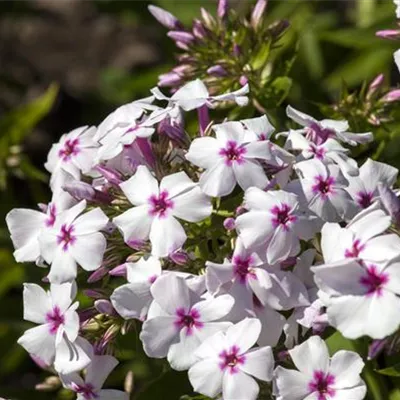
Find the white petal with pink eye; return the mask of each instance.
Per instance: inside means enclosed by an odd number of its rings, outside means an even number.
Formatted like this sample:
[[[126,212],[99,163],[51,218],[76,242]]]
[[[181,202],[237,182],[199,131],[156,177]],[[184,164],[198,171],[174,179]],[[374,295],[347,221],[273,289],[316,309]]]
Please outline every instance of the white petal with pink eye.
[[[246,359],[244,364],[239,366],[239,369],[248,374],[258,379],[265,381],[271,381],[273,376],[274,360],[273,355],[271,347],[264,347],[262,348],[257,348],[246,353]]]
[[[218,360],[209,359],[205,359],[200,361],[196,363],[189,369],[188,374],[189,380],[194,390],[199,393],[203,394],[212,398],[216,397],[222,390],[222,386],[223,372],[220,368],[218,364]]]
[[[54,258],[52,260],[52,264],[48,278],[51,283],[61,284],[67,282],[71,281],[75,279],[77,275],[77,265],[75,259],[68,252],[64,252],[62,248],[60,247],[55,250]]]
[[[6,219],[7,226],[11,234],[11,239],[15,248],[14,256],[17,262],[35,261],[40,255],[40,247],[37,238],[47,218],[46,214],[38,211],[25,209],[13,209],[7,214]]]
[[[201,176],[199,183],[204,193],[208,195],[213,197],[217,197],[224,196],[230,194],[233,190],[236,184],[235,176],[232,169],[228,166],[227,166],[223,160],[219,160],[216,164],[206,170]]]
[[[352,243],[353,236],[350,231],[340,227],[340,225],[336,223],[325,223],[322,229],[321,234],[321,245],[322,251],[324,258],[325,263],[329,264],[342,259],[345,253],[347,243]]]
[[[333,356],[330,363],[329,372],[335,376],[335,386],[342,387],[350,387],[358,385],[360,381],[360,375],[364,366],[364,363],[362,359],[357,353],[349,351],[341,350],[336,353]]]
[[[107,243],[105,238],[102,234],[98,232],[93,233],[79,236],[75,243],[70,247],[69,252],[83,269],[87,271],[93,271],[100,267],[103,260],[103,255],[105,251]]]
[[[255,141],[257,142],[253,142],[246,144],[245,149],[246,147],[246,152],[245,154],[246,158],[251,159],[270,160],[273,158],[269,144],[269,142],[265,141]]]
[[[136,206],[144,204],[147,204],[148,199],[153,195],[158,195],[159,191],[157,181],[146,166],[139,166],[135,174],[131,178],[124,182],[120,184],[122,190],[132,204]]]
[[[212,211],[212,207],[210,199],[208,196],[204,195],[199,186],[197,186],[184,193],[180,194],[173,198],[174,207],[171,213],[178,218],[191,222],[197,222],[202,220],[210,215]]]
[[[244,143],[246,137],[244,129],[241,123],[236,121],[229,121],[219,124],[213,125],[212,129],[214,130],[217,139],[221,145],[225,145],[229,140],[235,141],[236,143],[240,144]]]
[[[103,385],[105,381],[108,376],[115,368],[118,364],[118,360],[110,355],[103,355],[99,356],[95,355],[92,359],[89,365],[86,370],[85,383],[91,383],[96,389],[100,389]]]
[[[146,259],[142,257],[139,261],[132,263],[126,263],[127,278],[128,282],[133,283],[149,283],[158,276],[162,274],[162,269],[161,264],[158,258],[150,256]]]
[[[187,192],[196,187],[196,184],[189,178],[185,172],[181,171],[182,172],[175,173],[167,176],[162,179],[160,183],[160,192],[167,191],[168,195],[168,198],[172,199]]]
[[[151,282],[135,282],[122,285],[115,289],[110,298],[113,306],[120,316],[126,319],[131,319],[133,318],[141,320],[145,319],[148,310],[153,299],[150,290]]]
[[[74,305],[70,307],[70,309],[65,312],[63,316],[64,319],[63,326],[64,331],[68,339],[72,342],[74,342],[78,336],[80,324],[79,326],[79,317],[77,312],[76,311],[79,305],[79,303],[75,303],[75,307]]]
[[[77,286],[75,281],[71,281],[73,282],[68,282],[60,285],[56,284],[51,284],[50,289],[50,293],[52,301],[53,306],[59,306],[60,311],[64,312],[69,308],[77,294]]]
[[[247,209],[251,210],[255,210],[266,211],[274,207],[276,203],[274,196],[270,192],[266,192],[258,188],[253,187],[246,190],[244,198],[244,204]]]
[[[188,370],[195,362],[196,360],[194,353],[201,343],[201,339],[195,334],[188,335],[183,328],[179,333],[180,338],[179,342],[171,344],[168,352],[167,359],[172,368],[178,371]]]
[[[244,353],[255,344],[259,336],[261,329],[261,324],[259,320],[254,318],[245,318],[245,319],[229,328],[226,333],[226,339],[229,344],[238,346],[241,353]]]
[[[377,184],[381,182],[390,187],[392,187],[396,180],[398,173],[398,169],[391,166],[387,164],[370,159],[366,159],[368,160],[360,167],[360,178],[364,184],[367,191],[374,192],[377,190]]]
[[[286,369],[279,366],[274,371],[275,378],[274,382],[276,386],[276,394],[278,400],[305,400],[310,392],[308,386],[310,380],[309,376],[305,375],[299,371]]]
[[[49,334],[49,327],[47,324],[43,324],[25,331],[23,335],[18,339],[18,343],[29,353],[39,358],[48,365],[51,365],[54,359],[55,351],[55,336]]]
[[[252,140],[264,140],[269,139],[271,135],[275,129],[269,121],[266,115],[260,117],[241,120],[241,122],[247,129],[246,133],[246,137],[250,136]]]
[[[261,346],[276,346],[282,333],[286,321],[285,317],[274,310],[268,306],[261,306],[255,308],[256,317],[261,321],[262,327],[259,338],[256,343]]]
[[[216,138],[210,137],[204,137],[200,138],[196,138],[192,141],[188,152],[185,156],[188,161],[202,168],[210,168],[220,160],[219,149],[220,151],[220,145]]]
[[[172,253],[176,250],[182,247],[182,246],[186,240],[186,233],[181,225],[171,214],[170,216],[160,217],[153,219],[149,236],[152,246],[152,254],[157,257],[164,257]]]
[[[200,302],[196,304],[195,308],[200,314],[201,320],[205,322],[218,320],[228,314],[232,308],[234,303],[233,297],[227,294],[226,295],[222,295],[215,298],[211,298]]]
[[[100,208],[96,208],[80,216],[75,220],[74,224],[75,228],[74,233],[78,235],[83,235],[105,229],[109,220],[108,218]]]
[[[269,181],[261,165],[249,159],[242,163],[243,164],[235,163],[232,166],[236,181],[243,190],[245,190],[251,187],[265,188]]]
[[[47,293],[39,286],[35,284],[25,283],[24,286],[23,296],[24,306],[24,319],[38,324],[42,324],[46,323],[46,314],[51,308],[51,300]]]
[[[223,398],[226,400],[232,400],[241,399],[252,400],[256,400],[259,392],[259,387],[255,380],[251,377],[245,373],[240,370],[234,374],[230,374],[229,372],[225,372],[223,379]]]
[[[339,390],[335,391],[335,400],[342,400],[355,399],[359,400],[364,399],[367,393],[367,387],[365,383],[360,379],[360,382],[358,386],[350,388],[346,388]]]
[[[391,261],[399,257],[400,255],[400,237],[396,234],[389,234],[385,235],[377,236],[368,241],[368,242],[360,252],[360,258],[373,262],[378,263],[383,263]]]
[[[149,357],[158,358],[163,358],[167,356],[171,344],[179,340],[179,332],[174,323],[176,317],[168,316],[162,316],[146,320],[144,323],[139,337],[143,344],[143,348],[145,352]]]
[[[131,240],[144,240],[148,239],[150,232],[153,217],[149,213],[149,205],[142,205],[137,207],[131,208],[114,218],[113,222],[123,234],[125,242],[129,242]]]
[[[312,377],[313,371],[320,371],[327,372],[329,365],[329,355],[327,347],[324,341],[320,337],[316,336],[312,336],[311,338],[299,345],[288,351],[296,367],[302,372]]]
[[[270,265],[272,265],[278,262],[286,259],[290,256],[293,256],[298,254],[300,250],[300,245],[299,240],[296,235],[292,232],[286,232],[282,227],[278,226],[275,231],[268,246],[267,255],[267,260]]]

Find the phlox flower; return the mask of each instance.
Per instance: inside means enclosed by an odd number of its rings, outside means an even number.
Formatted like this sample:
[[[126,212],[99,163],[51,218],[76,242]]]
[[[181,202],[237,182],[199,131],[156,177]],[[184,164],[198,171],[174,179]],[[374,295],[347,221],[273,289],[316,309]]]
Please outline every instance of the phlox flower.
[[[46,169],[52,174],[50,185],[53,190],[57,187],[61,187],[64,182],[64,175],[60,171],[65,171],[76,179],[80,179],[82,173],[88,173],[94,165],[94,160],[98,150],[99,145],[94,138],[96,131],[95,127],[82,126],[84,127],[77,128],[61,137],[59,142],[53,145],[48,155],[47,161],[45,164]]]
[[[381,183],[391,188],[397,179],[398,169],[384,163],[383,163],[369,159],[359,168],[359,176],[347,177],[349,184],[346,189],[360,208],[360,209],[364,209],[368,207],[379,198],[378,184]]]
[[[212,398],[221,393],[224,400],[234,400],[238,399],[255,400],[259,392],[259,387],[254,378],[264,381],[271,381],[274,362],[271,347],[252,348],[256,342],[261,330],[261,322],[254,318],[247,318],[228,328],[225,333],[219,332],[205,340],[195,352],[197,362],[190,368],[188,373],[189,379],[195,391]]]
[[[336,353],[330,359],[326,343],[318,336],[312,336],[306,341],[290,350],[289,354],[297,370],[288,369],[278,366],[274,372],[274,393],[278,400],[362,400],[366,394],[366,385],[359,376],[365,364],[357,353],[350,351],[341,350]]]
[[[351,133],[346,131],[350,128],[347,121],[326,119],[319,121],[308,115],[297,110],[290,106],[286,108],[287,116],[300,125],[302,125],[304,128],[297,131],[306,136],[307,139],[318,145],[323,143],[330,138],[336,138],[344,142],[354,146],[358,143],[367,143],[373,141],[373,136],[371,132],[365,133]]]
[[[367,335],[375,339],[381,339],[393,333],[398,327],[400,323],[400,316],[398,312],[400,305],[400,262],[386,264],[359,263],[355,259],[345,264],[322,265],[313,268],[315,275],[315,280],[320,290],[318,294],[327,309],[328,320],[330,324],[340,331],[344,336],[352,339]]]
[[[80,215],[86,209],[86,201],[84,200],[60,214],[53,227],[42,232],[39,239],[41,253],[44,259],[51,267],[48,277],[51,283],[61,283],[73,280],[77,274],[77,264],[87,271],[93,271],[100,267],[103,260],[103,255],[106,248],[106,240],[104,236],[100,231],[105,229],[108,223],[108,218],[99,207]]]
[[[196,80],[189,82],[176,91],[170,98],[166,96],[156,87],[151,90],[152,94],[159,100],[167,100],[170,104],[169,108],[174,108],[175,105],[179,106],[185,111],[190,111],[205,105],[210,108],[214,107],[214,104],[223,101],[235,101],[240,106],[244,106],[248,103],[248,99],[246,95],[249,91],[249,87],[247,84],[238,90],[233,92],[215,96],[210,95],[206,86],[201,80],[197,79]]]
[[[120,184],[121,189],[128,199],[135,207],[131,208],[113,219],[114,224],[120,229],[123,234],[125,242],[150,239],[152,247],[152,254],[158,257],[164,257],[181,247],[186,239],[185,231],[176,218],[191,222],[198,222],[211,214],[212,208],[210,199],[202,193],[200,187],[195,183],[183,172],[176,173],[163,178],[159,184],[146,166],[139,166],[136,173],[128,180]]]
[[[300,246],[299,239],[309,240],[313,235],[313,225],[300,213],[298,200],[296,195],[282,191],[271,191],[265,192],[257,188],[251,187],[245,193],[244,204],[248,212],[239,216],[236,220],[236,228],[241,239],[246,248],[263,248],[268,264],[274,264],[297,254],[300,250]]]
[[[77,302],[73,303],[76,293],[76,286],[74,282],[60,285],[52,284],[48,292],[35,284],[24,284],[23,298],[24,302],[24,319],[40,325],[29,329],[19,338],[18,343],[30,353],[48,365],[54,364],[55,369],[59,372],[67,373],[81,369],[89,364],[92,350],[88,342],[78,336],[79,330],[79,318],[76,311],[79,305]]]
[[[94,355],[87,369],[84,380],[78,373],[64,374],[60,374],[61,381],[64,387],[71,390],[77,394],[77,400],[129,400],[129,394],[118,390],[106,389],[101,389],[106,379],[113,369],[118,365],[118,361],[113,357],[109,355]]]
[[[337,164],[344,174],[345,173],[351,176],[358,175],[359,172],[357,164],[355,160],[347,156],[349,150],[340,145],[340,143],[334,139],[329,138],[324,142],[320,144],[315,144],[313,141],[309,140],[298,132],[294,130],[290,131],[285,144],[285,148],[289,150],[301,151],[301,158],[306,159],[315,158],[324,162],[325,163],[333,163]]]
[[[143,324],[140,336],[144,350],[148,356],[156,358],[167,357],[173,369],[180,370],[188,369],[195,362],[194,352],[201,343],[212,334],[229,327],[232,323],[220,320],[229,313],[234,303],[233,298],[229,295],[222,295],[214,298],[210,297],[203,301],[198,294],[190,289],[185,279],[172,273],[159,277],[151,287],[151,293],[154,299],[149,311],[147,320]]]
[[[263,141],[251,141],[253,138],[240,122],[232,121],[212,126],[216,137],[204,137],[193,139],[186,157],[190,162],[197,166],[205,169],[205,172],[201,175],[199,183],[203,191],[210,196],[216,197],[223,196],[230,194],[237,184],[244,190],[252,186],[261,188],[265,188],[269,181],[261,165],[259,160],[266,160],[271,158],[269,147],[267,142]]]
[[[259,141],[269,140],[271,136],[275,129],[268,119],[266,115],[262,115],[264,116],[254,118],[241,120],[240,123],[244,125],[246,132],[246,134],[250,141],[261,140]]]
[[[122,285],[115,289],[110,299],[118,314],[127,319],[134,319],[145,320],[147,315],[148,310],[153,299],[151,292],[151,286],[162,273],[161,262],[156,258],[151,256],[146,259],[142,258],[138,261],[134,263],[126,263],[127,279],[129,283]]]
[[[356,207],[353,201],[345,189],[349,184],[340,171],[339,167],[333,164],[325,165],[318,159],[314,159],[300,162],[296,164],[295,168],[299,177],[302,190],[307,201],[308,207],[318,216],[323,220],[333,222],[349,219],[356,213]]]
[[[400,238],[395,234],[383,234],[389,227],[392,219],[379,209],[366,209],[356,215],[344,229],[339,224],[331,223],[326,223],[323,227],[321,233],[321,247],[325,265],[326,264],[340,263],[344,264],[356,260],[361,262],[378,263],[386,263],[400,256]]]

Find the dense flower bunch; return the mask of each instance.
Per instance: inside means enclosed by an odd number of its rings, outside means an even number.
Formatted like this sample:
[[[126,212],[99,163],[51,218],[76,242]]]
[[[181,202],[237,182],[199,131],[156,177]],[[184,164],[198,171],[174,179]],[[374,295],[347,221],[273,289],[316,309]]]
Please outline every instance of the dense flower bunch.
[[[62,136],[49,152],[46,168],[51,174],[50,185],[53,195],[49,204],[40,204],[38,210],[14,209],[6,217],[18,262],[34,262],[48,272],[43,279],[45,289],[34,283],[24,284],[24,319],[37,325],[25,332],[18,341],[40,365],[56,371],[64,387],[76,393],[79,400],[129,398],[128,392],[101,388],[110,372],[117,366],[114,349],[119,336],[139,328],[144,351],[151,358],[165,358],[173,370],[186,371],[194,391],[212,398],[220,396],[227,400],[254,400],[260,395],[281,400],[362,400],[367,388],[360,376],[365,362],[354,352],[341,350],[331,357],[321,336],[329,326],[348,338],[370,337],[372,357],[395,336],[400,324],[400,240],[397,229],[400,224],[400,205],[393,188],[399,170],[369,158],[360,166],[351,156],[350,149],[373,140],[372,133],[352,133],[346,120],[316,119],[288,105],[286,115],[296,129],[277,133],[266,115],[240,120],[209,121],[208,112],[221,105],[247,106],[249,90],[247,83],[234,92],[211,94],[201,79],[187,82],[170,97],[155,87],[149,97],[119,107],[96,127],[80,127]],[[78,288],[93,300],[93,307],[80,309],[76,300]],[[185,117],[197,109],[200,127],[193,131],[185,123]],[[273,140],[284,137],[283,148]]]

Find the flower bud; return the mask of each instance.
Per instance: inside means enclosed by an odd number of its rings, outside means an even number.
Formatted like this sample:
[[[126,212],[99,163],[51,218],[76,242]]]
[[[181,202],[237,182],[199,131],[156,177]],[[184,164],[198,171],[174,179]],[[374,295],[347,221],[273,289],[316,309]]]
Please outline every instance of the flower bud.
[[[194,36],[199,39],[203,39],[207,36],[207,32],[203,24],[200,20],[195,20],[193,24],[193,28],[192,31]]]
[[[384,76],[383,74],[379,74],[371,83],[369,86],[368,91],[366,97],[368,99],[370,99],[374,93],[376,93],[378,89],[382,86],[384,80]]]
[[[86,296],[95,299],[100,299],[106,297],[105,294],[98,290],[90,289],[87,289],[83,290],[83,292]]]
[[[387,39],[396,40],[400,39],[400,30],[382,30],[376,32],[376,36],[382,38]]]
[[[127,272],[126,265],[125,263],[117,266],[111,270],[109,271],[109,275],[114,276],[126,276]]]
[[[235,219],[233,218],[226,218],[223,223],[224,226],[226,230],[231,231],[235,229]]]
[[[181,78],[177,73],[173,72],[167,72],[169,73],[159,75],[158,86],[161,87],[179,86],[182,82]]]
[[[88,283],[93,283],[98,281],[108,274],[108,269],[104,266],[102,266],[99,268],[91,274],[87,280]]]
[[[87,183],[76,180],[64,184],[65,185],[61,188],[68,193],[74,198],[79,201],[86,200],[91,202],[107,204],[111,202],[111,197],[106,193],[97,190]]]
[[[382,352],[385,347],[387,343],[387,338],[383,339],[373,340],[368,349],[368,360],[371,360],[375,358]]]
[[[227,71],[220,65],[215,65],[211,67],[210,66],[207,70],[207,73],[210,75],[219,77],[223,77],[228,75]]]
[[[133,392],[134,386],[134,376],[133,371],[130,370],[126,375],[124,381],[124,391],[129,394],[130,394]]]
[[[105,299],[99,299],[94,302],[94,306],[99,313],[103,314],[112,315],[110,316],[116,315],[114,308],[109,300]]]
[[[248,78],[244,75],[242,75],[239,80],[240,85],[245,86],[248,82]]]
[[[107,166],[107,167],[103,165],[97,165],[95,168],[109,183],[115,186],[119,186],[120,183],[122,183],[122,178],[121,174],[114,169],[111,168]]]
[[[209,111],[207,105],[202,105],[201,107],[197,108],[197,110],[199,125],[200,135],[203,136],[207,128],[210,123]]]
[[[184,28],[182,24],[174,15],[167,11],[159,7],[152,5],[148,5],[148,9],[150,12],[158,22],[164,26],[169,29],[179,29]]]
[[[217,13],[218,17],[222,20],[226,16],[228,9],[228,0],[219,0],[218,4]]]
[[[186,45],[188,45],[192,43],[195,39],[195,37],[191,33],[183,31],[171,31],[167,33],[167,36],[174,40],[176,42],[182,43]]]
[[[233,52],[232,50],[234,56],[237,57],[239,57],[241,54],[241,49],[239,45],[238,44],[234,44],[233,48]]]
[[[202,8],[201,9],[201,15],[206,27],[211,30],[216,26],[216,22],[214,18],[206,9]]]
[[[180,265],[184,265],[188,263],[189,257],[187,253],[185,251],[181,250],[177,250],[169,255],[169,257],[175,264]]]
[[[381,102],[388,103],[398,101],[400,98],[400,89],[396,89],[389,92],[379,100],[383,101]]]
[[[258,0],[256,4],[253,9],[251,17],[251,26],[255,29],[257,29],[260,24],[262,20],[263,15],[267,6],[267,0]]]
[[[135,142],[139,148],[147,164],[152,168],[154,168],[155,164],[155,156],[152,147],[151,143],[147,138],[143,138],[137,137],[139,138],[136,138]]]

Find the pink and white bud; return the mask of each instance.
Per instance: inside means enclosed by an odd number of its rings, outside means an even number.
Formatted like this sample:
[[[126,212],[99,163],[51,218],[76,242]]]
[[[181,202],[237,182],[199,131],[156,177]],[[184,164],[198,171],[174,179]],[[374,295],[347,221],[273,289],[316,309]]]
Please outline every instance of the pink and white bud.
[[[106,297],[104,293],[100,290],[90,289],[87,289],[83,290],[83,292],[86,296],[95,299],[101,299]]]
[[[206,9],[202,8],[201,9],[201,15],[206,27],[210,29],[211,29],[216,26],[216,22],[214,18]]]
[[[214,76],[219,77],[223,77],[228,75],[227,71],[220,65],[215,65],[213,66],[208,68],[207,71],[208,74]]]
[[[366,97],[368,99],[370,99],[375,92],[381,87],[384,81],[384,74],[379,74],[371,83],[369,86],[368,91]]]
[[[186,265],[189,259],[189,255],[184,251],[182,250],[177,250],[169,255],[170,260],[174,262],[175,264],[180,265]]]
[[[114,276],[126,276],[127,272],[126,264],[125,263],[117,266],[111,270],[109,271],[109,275]]]
[[[248,82],[248,78],[244,75],[242,75],[239,80],[240,85],[245,86]]]
[[[257,29],[261,22],[265,11],[267,6],[267,0],[258,0],[253,10],[251,17],[251,26],[255,29]]]
[[[204,39],[207,35],[208,34],[206,29],[201,21],[196,19],[193,23],[193,27],[192,31],[194,36],[199,39]]]
[[[388,341],[388,339],[386,338],[384,339],[377,339],[372,341],[368,348],[368,360],[371,360],[376,358],[384,349]]]
[[[180,85],[182,82],[181,76],[174,72],[167,72],[169,73],[159,75],[158,82],[158,86],[161,87],[168,87]]]
[[[84,200],[95,203],[109,204],[112,199],[108,194],[97,190],[93,188],[90,184],[76,180],[67,183],[61,188],[68,193],[74,198],[79,201]]]
[[[389,92],[384,96],[381,99],[382,102],[387,103],[398,101],[400,98],[400,89],[396,89]]]
[[[99,268],[91,274],[87,280],[88,283],[92,283],[96,282],[100,280],[108,274],[108,268],[104,267],[106,266],[102,266]]]
[[[184,26],[182,24],[174,15],[167,11],[159,7],[153,5],[149,5],[148,8],[151,14],[155,17],[158,22],[164,26],[169,29],[180,29]]]
[[[195,39],[194,35],[188,32],[182,31],[171,31],[167,33],[167,36],[174,40],[174,41],[178,43],[182,43],[186,45],[190,45]]]
[[[228,9],[228,0],[219,0],[218,4],[217,13],[218,17],[222,20],[224,19],[227,13]]]
[[[399,40],[400,38],[400,30],[382,30],[376,32],[376,36],[381,38],[393,40]]]
[[[99,313],[114,316],[112,315],[117,315],[115,310],[110,301],[106,299],[99,299],[94,302],[94,306]]]
[[[227,231],[231,231],[235,229],[235,219],[233,218],[226,218],[223,223],[224,227]]]
[[[121,174],[114,169],[110,167],[102,165],[97,165],[95,168],[109,183],[115,186],[119,187],[119,184],[122,183],[122,178]]]

